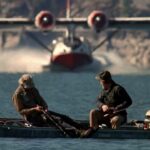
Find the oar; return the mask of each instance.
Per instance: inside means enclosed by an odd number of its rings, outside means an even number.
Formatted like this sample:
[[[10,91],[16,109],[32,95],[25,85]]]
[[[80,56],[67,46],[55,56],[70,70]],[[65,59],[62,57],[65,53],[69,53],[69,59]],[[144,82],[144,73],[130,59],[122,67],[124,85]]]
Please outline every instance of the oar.
[[[42,111],[43,113],[46,117],[48,119],[55,125],[55,127],[59,129],[66,137],[70,137],[71,136],[69,132],[68,134],[68,131],[55,119],[51,114],[46,112],[47,111],[42,110],[44,111]]]

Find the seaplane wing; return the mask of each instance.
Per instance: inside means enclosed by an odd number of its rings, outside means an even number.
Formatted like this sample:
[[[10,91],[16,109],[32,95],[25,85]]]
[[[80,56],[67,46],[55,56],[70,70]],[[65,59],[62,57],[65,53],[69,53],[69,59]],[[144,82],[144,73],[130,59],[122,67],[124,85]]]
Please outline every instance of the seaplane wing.
[[[55,18],[51,12],[47,11],[41,11],[34,19],[24,18],[0,18],[0,30],[5,31],[10,31],[23,29],[28,30],[38,30],[47,31],[51,30],[55,27],[60,27],[58,26],[65,27],[75,28],[79,26],[84,28],[83,29],[87,28],[91,28],[95,30],[97,32],[99,32],[107,28],[110,29],[122,29],[141,30],[150,30],[150,17],[127,17],[107,18],[105,14],[104,13],[100,11],[95,10],[89,14],[87,18],[74,18],[70,17],[62,18]]]
[[[119,17],[121,18],[117,18],[109,19],[108,29],[109,28],[115,28],[124,29],[139,30],[150,30],[150,17],[125,17],[127,18],[123,17]]]
[[[35,28],[34,22],[35,21],[27,18],[0,18],[0,31],[17,31],[22,29]]]

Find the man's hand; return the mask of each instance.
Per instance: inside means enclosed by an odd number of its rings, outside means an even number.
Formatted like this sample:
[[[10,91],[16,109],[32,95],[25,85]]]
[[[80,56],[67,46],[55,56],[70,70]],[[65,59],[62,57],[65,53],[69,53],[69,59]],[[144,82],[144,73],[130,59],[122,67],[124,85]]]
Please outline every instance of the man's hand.
[[[103,112],[108,113],[112,113],[116,112],[116,109],[114,107],[110,107],[107,105],[102,105],[102,107],[101,107]]]
[[[103,112],[107,112],[109,109],[110,108],[106,105],[102,105],[102,107],[101,107]]]
[[[43,107],[38,105],[35,107],[34,106],[34,110],[38,112],[42,112],[43,111]]]

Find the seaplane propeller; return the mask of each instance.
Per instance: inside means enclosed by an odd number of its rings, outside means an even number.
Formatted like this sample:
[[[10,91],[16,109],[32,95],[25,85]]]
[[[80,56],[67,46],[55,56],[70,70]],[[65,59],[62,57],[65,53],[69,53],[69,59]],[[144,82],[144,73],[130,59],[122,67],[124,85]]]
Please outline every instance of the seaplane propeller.
[[[94,29],[97,33],[98,33],[106,27],[107,27],[108,23],[108,20],[106,16],[103,12],[96,10],[92,12],[88,17],[87,22],[90,28]]]
[[[35,26],[40,29],[42,30],[47,29],[51,30],[54,26],[55,24],[55,19],[53,15],[50,11],[42,11],[38,14],[37,15],[35,18]]]

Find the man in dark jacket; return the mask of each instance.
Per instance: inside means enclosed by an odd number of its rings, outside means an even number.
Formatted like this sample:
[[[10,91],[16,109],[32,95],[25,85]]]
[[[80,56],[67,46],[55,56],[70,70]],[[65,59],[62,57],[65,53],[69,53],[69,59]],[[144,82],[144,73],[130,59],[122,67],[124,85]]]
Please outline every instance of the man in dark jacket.
[[[104,71],[96,76],[96,79],[99,81],[101,85],[103,90],[102,91],[98,97],[98,103],[99,101],[98,108],[99,109],[92,109],[90,112],[89,119],[90,117],[90,128],[86,131],[84,132],[82,136],[85,137],[89,136],[92,133],[98,128],[100,124],[105,124],[109,127],[115,129],[127,121],[127,115],[126,108],[128,108],[132,103],[132,101],[130,97],[124,88],[118,84],[115,83],[112,79],[111,75],[109,71]]]
[[[68,124],[75,127],[76,128],[80,128],[80,124],[79,124],[70,118],[68,116],[51,111],[48,110],[48,105],[39,93],[37,89],[34,84],[32,77],[30,74],[23,74],[18,81],[19,82],[19,86],[18,87],[14,93],[12,98],[14,105],[16,109],[23,117],[26,120],[30,123],[35,126],[46,126],[46,125],[51,122],[46,122],[43,112],[45,112],[50,115],[59,120],[63,121]]]

